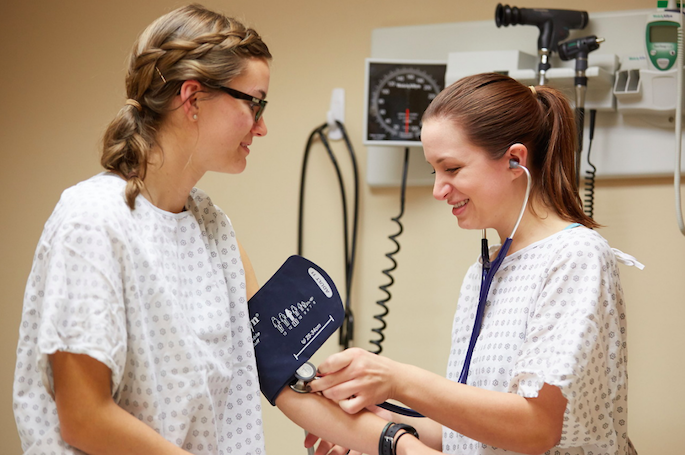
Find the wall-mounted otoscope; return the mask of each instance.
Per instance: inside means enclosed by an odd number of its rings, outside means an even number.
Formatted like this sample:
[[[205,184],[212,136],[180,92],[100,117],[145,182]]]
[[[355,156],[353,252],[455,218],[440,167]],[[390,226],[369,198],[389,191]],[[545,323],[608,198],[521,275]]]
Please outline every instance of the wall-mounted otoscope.
[[[576,183],[579,184],[581,155],[583,149],[583,145],[585,105],[585,96],[587,88],[587,80],[586,71],[588,67],[588,54],[597,49],[604,39],[593,35],[581,38],[562,43],[558,45],[558,54],[561,59],[565,61],[575,59],[575,76],[574,81],[576,98],[575,103],[576,120],[578,133],[578,151],[576,155]]]
[[[496,8],[495,19],[497,27],[513,25],[536,25],[540,31],[538,42],[538,53],[541,61],[538,66],[539,80],[539,85],[544,85],[546,81],[546,72],[551,67],[549,59],[552,52],[556,52],[558,43],[568,38],[571,29],[584,29],[588,22],[588,13],[584,11],[548,9],[538,8],[534,9],[513,7],[499,3]]]

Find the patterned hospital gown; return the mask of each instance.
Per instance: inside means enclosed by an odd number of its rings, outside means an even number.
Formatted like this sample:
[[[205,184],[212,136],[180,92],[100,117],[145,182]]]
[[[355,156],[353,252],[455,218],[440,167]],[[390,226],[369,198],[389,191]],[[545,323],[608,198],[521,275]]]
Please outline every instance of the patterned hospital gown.
[[[612,249],[597,232],[582,227],[562,231],[514,253],[505,258],[493,281],[486,305],[481,331],[474,350],[467,383],[480,388],[517,394],[524,397],[536,397],[544,382],[559,387],[568,402],[565,413],[561,441],[548,453],[554,455],[625,455],[635,453],[627,434],[627,365],[625,304],[619,278],[618,261],[642,267],[634,258]],[[447,371],[447,378],[458,381],[468,346],[478,303],[482,267],[480,261],[470,268],[462,286],[453,325],[452,345]],[[444,427],[443,432],[443,449],[445,453],[479,455],[512,452],[485,445]]]
[[[228,219],[201,190],[194,189],[188,199],[187,211],[177,214],[162,211],[139,195],[134,212],[126,206],[123,196],[125,181],[111,174],[102,173],[65,191],[44,229],[36,251],[25,294],[14,384],[14,413],[25,454],[81,454],[61,440],[55,403],[52,397],[52,376],[47,356],[59,350],[88,355],[111,368],[113,396],[118,405],[154,429],[166,439],[194,454],[264,454],[260,394],[247,309],[245,275],[234,232]]]

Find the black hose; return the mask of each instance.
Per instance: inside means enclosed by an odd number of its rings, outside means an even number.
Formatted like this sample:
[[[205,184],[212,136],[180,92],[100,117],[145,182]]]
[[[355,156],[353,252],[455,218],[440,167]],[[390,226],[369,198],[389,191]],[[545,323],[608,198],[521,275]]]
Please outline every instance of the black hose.
[[[304,195],[306,175],[306,169],[311,148],[314,139],[318,132],[324,129],[328,124],[324,124],[314,129],[311,133],[306,144],[303,159],[300,180],[299,206],[298,209],[298,235],[297,254],[302,256],[303,250],[303,227],[304,205]]]
[[[352,162],[354,174],[354,209],[352,235],[351,242],[349,238],[348,217],[346,191],[340,167],[324,132],[328,124],[323,124],[313,130],[308,139],[304,154],[301,174],[299,202],[298,229],[298,244],[297,249],[298,255],[302,255],[303,249],[304,194],[307,162],[314,140],[317,136],[324,146],[335,169],[341,194],[343,223],[345,274],[345,319],[340,329],[339,343],[344,349],[348,348],[353,337],[353,329],[354,319],[351,307],[351,289],[355,255],[358,226],[358,199],[359,185],[358,172],[355,154],[344,126],[341,122],[336,122],[342,133]]]
[[[351,308],[351,290],[354,273],[354,268],[355,264],[358,229],[359,195],[359,178],[358,167],[355,154],[354,149],[344,126],[341,122],[335,121],[341,132],[349,153],[353,171],[354,181],[354,195],[351,243],[348,254],[347,253],[346,282],[345,322],[340,330],[340,340],[339,344],[345,349],[347,349],[354,337],[354,317]]]
[[[376,345],[377,349],[374,353],[379,354],[383,351],[381,345],[385,338],[383,332],[387,325],[384,319],[389,312],[387,305],[391,298],[391,294],[387,289],[394,284],[394,279],[391,274],[397,267],[397,263],[393,256],[400,251],[400,244],[396,239],[403,231],[403,226],[400,220],[404,212],[407,176],[409,159],[409,147],[405,148],[404,163],[401,186],[400,205],[400,213],[392,219],[399,227],[399,231],[388,238],[397,246],[395,250],[384,255],[392,262],[392,266],[382,271],[389,279],[389,283],[379,286],[379,289],[386,294],[386,298],[376,302],[382,309],[383,312],[374,316],[381,324],[381,327],[373,328],[372,331],[378,334],[379,338],[374,340],[370,340],[370,343]]]
[[[591,152],[594,135],[596,115],[597,111],[595,108],[590,111],[590,119],[589,140],[587,158],[587,162],[590,167],[590,169],[586,171],[584,185],[585,189],[584,206],[584,211],[589,217],[593,219],[594,213],[594,204],[595,182],[596,168],[593,164],[590,159]]]

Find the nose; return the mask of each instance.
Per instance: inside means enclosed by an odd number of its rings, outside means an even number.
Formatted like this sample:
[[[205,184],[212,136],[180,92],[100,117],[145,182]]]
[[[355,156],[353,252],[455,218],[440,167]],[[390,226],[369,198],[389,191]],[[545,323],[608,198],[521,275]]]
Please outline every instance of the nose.
[[[251,131],[254,135],[259,136],[265,136],[267,133],[267,128],[265,122],[264,116],[261,116],[259,120],[255,122],[254,123],[252,128]]]
[[[441,182],[437,178],[434,184],[433,193],[434,198],[440,201],[446,199],[450,192],[450,188],[449,184]]]

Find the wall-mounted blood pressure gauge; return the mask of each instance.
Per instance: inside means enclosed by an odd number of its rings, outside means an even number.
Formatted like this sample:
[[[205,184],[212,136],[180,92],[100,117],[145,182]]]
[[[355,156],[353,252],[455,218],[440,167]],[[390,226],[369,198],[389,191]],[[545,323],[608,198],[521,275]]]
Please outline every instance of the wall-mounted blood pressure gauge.
[[[372,59],[366,59],[366,81],[364,145],[420,146],[421,116],[430,103],[444,87],[446,62]]]

